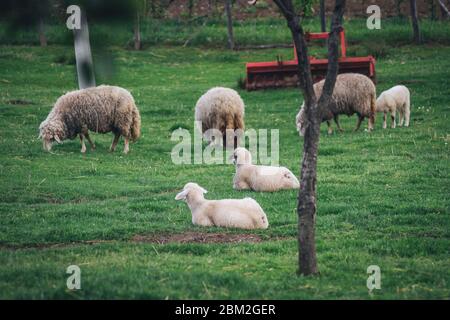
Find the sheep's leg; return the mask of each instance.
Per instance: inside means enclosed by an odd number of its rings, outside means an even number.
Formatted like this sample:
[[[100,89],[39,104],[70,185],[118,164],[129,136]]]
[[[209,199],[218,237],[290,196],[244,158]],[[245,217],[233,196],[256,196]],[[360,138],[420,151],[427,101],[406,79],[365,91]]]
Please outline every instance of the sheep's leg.
[[[118,133],[116,133],[114,137],[113,141],[110,148],[110,152],[114,152],[116,148],[118,142],[120,138],[120,134]]]
[[[399,110],[399,121],[398,126],[403,126],[404,120],[404,112],[403,110]]]
[[[86,151],[86,147],[84,141],[84,135],[80,133],[80,140],[82,148],[81,149],[81,153],[85,153]]]
[[[88,141],[93,151],[94,149],[95,151],[95,145],[92,141],[89,135],[89,131],[86,125],[84,125],[81,130],[82,135],[83,133],[84,139],[85,137]]]
[[[394,110],[392,113],[391,111],[391,128],[395,128],[396,126],[396,121],[395,117],[396,115]]]
[[[331,122],[327,120],[328,131],[328,135],[331,135],[333,131],[331,126]]]
[[[126,154],[129,152],[129,138],[125,137],[124,140],[124,148],[123,153]]]
[[[410,118],[410,109],[409,105],[407,105],[405,111],[405,127],[408,127],[409,126]]]
[[[96,148],[95,143],[92,142],[94,141],[92,141],[88,132],[87,130],[84,134],[85,137],[88,141],[90,145],[92,150],[95,150]]]
[[[387,127],[387,114],[388,113],[384,112],[383,117],[383,129],[386,129]]]
[[[345,131],[341,128],[339,121],[338,115],[335,115],[334,117],[334,121],[336,124],[339,131],[341,132]]]
[[[374,129],[375,119],[375,114],[373,113],[371,114],[370,114],[368,122],[368,131],[372,131]],[[364,117],[363,118],[364,120]]]
[[[239,182],[236,183],[236,181],[233,185],[233,188],[236,190],[243,190],[250,189],[250,187],[247,183],[243,181],[239,181]]]
[[[364,118],[364,116],[358,115],[358,119],[356,127],[354,130],[354,131],[358,131]]]

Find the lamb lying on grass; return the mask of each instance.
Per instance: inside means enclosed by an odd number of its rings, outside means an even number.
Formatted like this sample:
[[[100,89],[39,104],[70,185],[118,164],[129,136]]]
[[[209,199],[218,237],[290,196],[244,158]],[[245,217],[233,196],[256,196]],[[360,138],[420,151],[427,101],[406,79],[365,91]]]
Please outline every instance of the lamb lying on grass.
[[[384,130],[387,126],[387,113],[389,112],[391,115],[391,128],[396,128],[396,112],[398,112],[400,119],[399,126],[405,125],[407,127],[409,126],[410,118],[410,93],[407,87],[399,85],[392,88],[381,93],[376,102],[376,112],[384,112],[383,123]]]
[[[246,148],[237,148],[233,154],[233,162],[236,166],[236,172],[233,181],[233,188],[239,190],[250,189],[256,191],[271,192],[286,189],[298,189],[300,185],[298,180],[294,174],[288,169],[284,167],[253,165],[251,153]]]
[[[266,229],[268,226],[268,220],[266,215],[258,203],[253,198],[214,200],[206,200],[203,195],[208,192],[196,183],[187,183],[181,192],[176,195],[175,200],[183,200],[187,202],[192,214],[192,222],[194,225],[207,226],[212,226],[236,228],[247,229]]]
[[[337,75],[335,87],[333,93],[329,109],[322,113],[322,122],[327,120],[328,130],[328,134],[332,133],[330,120],[333,118],[339,131],[344,131],[340,126],[338,117],[341,113],[350,116],[356,113],[359,117],[355,131],[359,129],[361,124],[365,117],[369,117],[368,130],[373,130],[375,118],[376,88],[371,79],[361,74],[349,73]],[[305,131],[305,118],[303,104],[296,118],[297,129],[302,137]],[[325,79],[313,85],[317,100],[321,95]]]
[[[45,150],[50,151],[54,141],[60,143],[66,139],[73,139],[79,134],[82,147],[81,152],[86,152],[86,147],[84,143],[84,137],[88,140],[92,148],[95,149],[95,145],[92,141],[89,135],[89,130],[99,133],[113,132],[115,136],[111,146],[110,151],[114,151],[121,135],[125,138],[124,154],[129,152],[129,140],[136,141],[140,135],[141,118],[132,96],[128,91],[122,88],[114,86],[102,86],[94,87],[70,92],[58,98],[53,108],[46,119],[41,123],[39,128],[40,132],[39,136],[43,141],[43,146]]]
[[[213,142],[220,145],[221,144],[225,147],[236,148],[238,141],[237,142],[238,137],[234,136],[232,140],[227,141],[226,136],[227,130],[231,130],[234,131],[240,129],[242,132],[235,132],[236,135],[242,134],[245,129],[244,120],[244,102],[236,91],[232,89],[220,87],[216,87],[209,90],[199,98],[196,104],[195,111],[195,120],[199,127],[199,129],[209,143]],[[212,129],[219,130],[222,135],[222,141],[212,141]]]

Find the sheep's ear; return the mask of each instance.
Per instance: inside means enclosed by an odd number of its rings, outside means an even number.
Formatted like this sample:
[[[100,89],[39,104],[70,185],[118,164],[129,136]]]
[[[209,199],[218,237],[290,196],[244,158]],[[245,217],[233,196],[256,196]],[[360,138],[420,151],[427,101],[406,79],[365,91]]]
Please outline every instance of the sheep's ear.
[[[59,137],[57,136],[59,135],[54,135],[54,138],[57,143],[61,143],[61,141]]]
[[[205,195],[208,191],[207,190],[201,187],[200,186],[200,189]]]
[[[184,190],[182,191],[176,195],[175,200],[182,200],[186,199],[187,193],[188,195],[188,190]]]

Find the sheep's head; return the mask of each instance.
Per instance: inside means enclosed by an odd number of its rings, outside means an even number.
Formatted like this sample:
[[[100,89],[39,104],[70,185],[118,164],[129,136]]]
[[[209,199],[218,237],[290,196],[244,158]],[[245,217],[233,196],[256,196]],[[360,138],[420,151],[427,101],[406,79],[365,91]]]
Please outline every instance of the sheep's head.
[[[63,128],[62,123],[51,121],[46,120],[41,123],[41,124],[39,128],[39,136],[43,141],[43,146],[44,150],[49,151],[51,150],[53,142],[61,143],[64,137],[64,132]]]
[[[175,200],[188,201],[190,196],[197,195],[202,195],[207,193],[207,191],[196,183],[191,182],[186,184],[181,192],[176,195]]]
[[[304,136],[305,132],[305,121],[304,106],[304,102],[301,107],[299,112],[296,117],[296,121],[297,131],[299,132],[300,136]]]
[[[250,164],[252,163],[252,157],[250,152],[246,149],[242,147],[240,147],[235,149],[232,156],[232,160],[233,164],[237,165]]]
[[[298,189],[300,186],[299,180],[297,178],[293,173],[287,170],[283,175],[283,187],[287,189],[294,188],[294,189]]]

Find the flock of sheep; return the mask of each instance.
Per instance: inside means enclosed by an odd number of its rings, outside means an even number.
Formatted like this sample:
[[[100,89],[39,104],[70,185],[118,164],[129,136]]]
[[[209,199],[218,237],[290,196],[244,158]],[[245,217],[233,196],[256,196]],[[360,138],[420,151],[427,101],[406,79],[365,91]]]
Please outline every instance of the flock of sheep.
[[[141,118],[132,96],[127,90],[119,87],[101,86],[70,92],[60,97],[47,117],[39,127],[44,149],[50,152],[53,141],[60,143],[66,139],[73,139],[79,135],[82,147],[81,152],[86,153],[85,138],[95,150],[95,145],[90,138],[88,130],[100,133],[114,132],[114,137],[110,150],[114,151],[121,136],[124,136],[124,153],[129,153],[129,141],[136,141],[140,135]],[[288,189],[299,189],[299,180],[289,169],[282,167],[254,165],[249,151],[237,145],[236,137],[231,141],[227,141],[227,130],[244,130],[244,103],[236,91],[228,88],[217,87],[211,89],[201,96],[196,105],[195,112],[195,119],[205,139],[211,143],[217,143],[234,150],[232,155],[236,170],[232,187],[237,190],[247,189],[262,192],[272,192]],[[399,126],[409,126],[410,114],[410,92],[405,86],[396,86],[382,93],[377,100],[375,86],[369,78],[360,74],[347,73],[338,75],[329,108],[322,116],[322,120],[328,123],[328,133],[332,133],[331,122],[332,118],[341,132],[338,116],[344,114],[350,116],[356,113],[358,116],[357,131],[365,117],[369,118],[368,129],[373,131],[376,111],[384,114],[383,128],[387,127],[387,113],[391,114],[391,127],[396,128],[396,112],[400,118]],[[259,204],[253,198],[213,200],[206,200],[203,195],[208,192],[196,183],[189,182],[174,199],[186,201],[191,211],[193,224],[204,226],[230,227],[248,229],[266,229],[269,224],[267,216]],[[296,117],[297,129],[302,136],[306,126],[303,105]],[[211,129],[218,130],[223,137],[222,141],[217,141],[210,135]],[[315,95],[320,95],[324,84],[323,80],[314,85]]]

